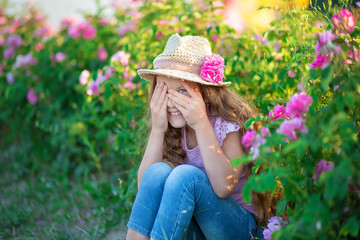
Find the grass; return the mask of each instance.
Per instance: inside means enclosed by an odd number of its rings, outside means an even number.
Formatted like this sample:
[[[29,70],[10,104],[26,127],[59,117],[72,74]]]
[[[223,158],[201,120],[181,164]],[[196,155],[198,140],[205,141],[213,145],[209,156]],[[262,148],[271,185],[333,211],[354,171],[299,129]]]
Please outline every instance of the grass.
[[[29,164],[25,156],[16,155],[17,146],[0,152],[0,198],[0,239],[99,239],[104,236],[115,226],[124,225],[128,218],[137,187],[135,168],[122,172],[111,172],[111,163],[107,170],[102,173],[93,173],[85,174],[81,177],[73,177],[73,174],[65,174],[61,171],[56,171],[50,164]]]

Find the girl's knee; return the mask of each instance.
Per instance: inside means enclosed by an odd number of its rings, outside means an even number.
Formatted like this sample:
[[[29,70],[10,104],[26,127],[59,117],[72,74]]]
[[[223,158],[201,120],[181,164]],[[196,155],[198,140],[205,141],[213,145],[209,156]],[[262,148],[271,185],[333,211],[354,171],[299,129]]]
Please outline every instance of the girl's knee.
[[[144,185],[152,187],[159,187],[163,188],[163,186],[167,178],[171,172],[172,171],[172,167],[168,164],[163,162],[159,162],[152,165],[145,171],[141,181],[140,186]]]
[[[199,181],[200,182],[208,181],[206,174],[198,168],[194,166],[186,164],[176,166],[173,170],[166,181],[166,185],[169,185],[175,187],[179,187]]]

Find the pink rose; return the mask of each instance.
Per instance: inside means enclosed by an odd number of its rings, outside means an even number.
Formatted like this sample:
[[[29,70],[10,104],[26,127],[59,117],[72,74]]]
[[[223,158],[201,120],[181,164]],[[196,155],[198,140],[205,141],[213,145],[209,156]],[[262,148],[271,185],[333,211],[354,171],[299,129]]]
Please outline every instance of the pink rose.
[[[246,131],[242,137],[241,143],[248,148],[250,148],[252,143],[253,143],[254,140],[256,135],[255,131],[251,130],[246,130]]]
[[[46,26],[41,28],[36,29],[35,33],[33,35],[34,38],[47,37],[51,37],[55,34],[55,30],[50,26]]]
[[[6,78],[7,76],[7,81],[10,85],[13,84],[15,79],[14,80],[14,76],[10,71],[8,74],[7,72]]]
[[[129,54],[127,54],[123,51],[119,51],[117,52],[111,57],[111,61],[120,62],[123,66],[127,66],[129,63]]]
[[[296,76],[296,75],[293,69],[292,68],[289,72],[288,70],[288,76],[291,78],[295,78]]]
[[[224,64],[224,60],[220,55],[216,54],[210,54],[212,55],[205,56],[203,62],[203,67],[202,65],[200,76],[205,80],[212,83],[220,83],[223,81],[224,75],[224,70],[225,66]]]
[[[27,99],[29,102],[29,103],[33,105],[37,103],[38,99],[38,97],[35,93],[33,89],[32,88],[30,89],[29,90],[27,94]]]
[[[308,132],[308,130],[305,125],[305,123],[306,121],[300,117],[301,118],[295,118],[288,120],[287,119],[283,122],[282,123],[277,130],[277,133],[286,135],[286,136],[290,137],[294,140],[298,139],[297,138],[297,132],[306,133]]]
[[[342,23],[344,26],[344,30],[348,32],[353,32],[355,27],[355,18],[352,14],[348,9],[341,9],[339,15],[340,15],[340,19]]]
[[[335,14],[331,19],[335,29],[339,29],[339,32],[342,33],[342,31],[347,32],[353,32],[355,27],[355,18],[352,14],[348,9],[344,9],[340,10],[339,14]]]
[[[268,116],[271,117],[270,121],[281,119],[286,119],[287,117],[287,115],[285,107],[281,105],[276,105],[272,111],[271,112],[270,111]]]
[[[213,34],[211,37],[211,38],[213,42],[217,42],[218,40],[218,35],[217,34]]]
[[[21,36],[17,34],[14,34],[10,36],[7,40],[7,45],[11,48],[15,49],[21,46],[22,42],[22,40]]]
[[[313,100],[312,99],[312,98],[305,93],[299,93],[292,95],[289,102],[287,103],[286,108],[287,115],[291,118],[301,117],[303,113],[307,113],[309,109],[309,107]]]
[[[73,38],[75,39],[79,37],[80,35],[85,39],[92,39],[95,37],[96,33],[96,28],[89,23],[87,22],[82,22],[81,24],[75,25],[70,26],[68,30],[68,35]]]
[[[315,69],[316,68],[322,68],[322,69],[328,66],[330,62],[330,59],[326,56],[325,56],[320,53],[317,54],[319,55],[317,55],[315,60],[310,64],[310,67]]]
[[[108,56],[108,54],[105,48],[103,47],[102,47],[98,49],[97,54],[99,60],[102,61],[106,60]]]
[[[37,64],[37,59],[33,57],[32,58],[32,53],[29,53],[25,55],[19,55],[16,57],[16,61],[14,66],[15,70],[17,68],[25,68],[31,65],[33,65]]]
[[[260,132],[263,137],[269,136],[270,134],[270,132],[268,128],[264,127],[262,127],[260,131]]]
[[[65,60],[66,59],[66,55],[64,53],[60,52],[58,52],[57,54],[56,52],[55,59],[56,62],[61,62]]]
[[[288,223],[289,222],[283,221],[283,218],[281,217],[273,216],[275,217],[271,217],[268,221],[267,228],[263,231],[264,239],[267,240],[271,240],[271,234],[275,231],[280,230],[282,227],[287,225]]]
[[[80,75],[79,80],[80,84],[85,85],[87,84],[90,76],[90,72],[87,70],[83,70]]]
[[[313,175],[313,177],[314,181],[318,181],[317,180],[320,176],[323,173],[332,170],[334,166],[334,163],[332,162],[326,163],[328,162],[324,159],[323,159],[317,163],[316,167],[316,171]]]
[[[15,52],[13,48],[11,47],[10,47],[6,49],[5,50],[3,54],[4,59],[7,59],[13,56],[14,56]]]
[[[124,36],[127,32],[132,31],[136,31],[137,27],[137,22],[134,20],[129,20],[124,23],[124,24],[119,27],[118,32],[119,36]]]
[[[159,40],[163,38],[163,35],[161,31],[159,32],[155,35],[155,37],[158,41]]]
[[[82,35],[84,39],[93,39],[95,37],[96,33],[96,28],[88,23],[87,23],[83,29],[82,30]]]
[[[98,95],[100,93],[99,88],[99,84],[95,81],[91,80],[91,81],[87,89],[87,94],[91,96],[92,95]]]
[[[63,29],[67,28],[76,24],[77,20],[74,16],[70,16],[62,18],[61,23],[61,28]]]
[[[334,33],[330,30],[326,30],[328,31],[324,31],[320,34],[317,34],[318,41],[314,48],[314,49],[317,53],[321,53],[326,55],[330,55],[339,54],[340,52],[340,48],[339,44],[334,44],[333,41],[337,39],[337,36],[333,34]]]
[[[79,26],[77,25],[73,25],[71,26],[70,26],[68,30],[68,34],[71,38],[75,39],[79,37],[81,33],[80,30]]]

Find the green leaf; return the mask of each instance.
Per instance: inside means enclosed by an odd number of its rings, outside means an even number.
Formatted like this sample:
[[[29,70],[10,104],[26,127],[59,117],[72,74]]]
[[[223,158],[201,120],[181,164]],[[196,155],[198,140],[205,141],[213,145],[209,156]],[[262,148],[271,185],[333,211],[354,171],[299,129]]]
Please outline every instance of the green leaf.
[[[245,129],[248,129],[255,120],[255,118],[251,118],[247,120],[245,124]]]
[[[106,84],[104,94],[105,98],[107,98],[107,99],[111,96],[112,92],[111,88],[108,84],[107,86]]]
[[[356,216],[352,216],[343,226],[340,231],[340,235],[348,236],[347,235],[349,234],[354,237],[358,236],[359,230],[360,221],[356,219]]]
[[[310,72],[310,78],[313,79],[317,79],[318,77],[318,75],[316,69],[310,68],[309,74]]]
[[[244,153],[241,157],[233,158],[235,159],[231,160],[230,164],[235,167],[236,167],[243,163],[246,164],[252,161],[252,159],[250,155],[245,155]]]
[[[277,204],[276,211],[276,215],[279,216],[284,212],[287,205],[287,201],[284,197],[284,199],[281,199]]]
[[[320,178],[320,181],[324,181],[326,185],[325,187],[324,196],[327,200],[337,199],[341,200],[344,199],[348,191],[348,181],[346,177],[339,173],[335,169],[331,171],[323,173]]]
[[[323,90],[327,90],[329,84],[332,79],[333,73],[333,67],[332,69],[330,65],[329,66],[322,70],[321,75],[321,86]]]
[[[304,154],[306,149],[308,145],[308,142],[305,140],[300,138],[296,141],[290,143],[284,148],[283,152],[284,154],[288,154],[292,152],[293,151],[295,151],[298,157],[300,157]]]

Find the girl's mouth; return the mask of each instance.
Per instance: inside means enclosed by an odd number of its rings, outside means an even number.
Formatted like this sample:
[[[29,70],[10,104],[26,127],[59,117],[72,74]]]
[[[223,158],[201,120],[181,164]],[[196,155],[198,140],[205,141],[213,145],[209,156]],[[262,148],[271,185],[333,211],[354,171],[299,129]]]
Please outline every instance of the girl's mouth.
[[[182,115],[180,111],[178,112],[169,112],[169,115],[174,118],[179,117]]]

